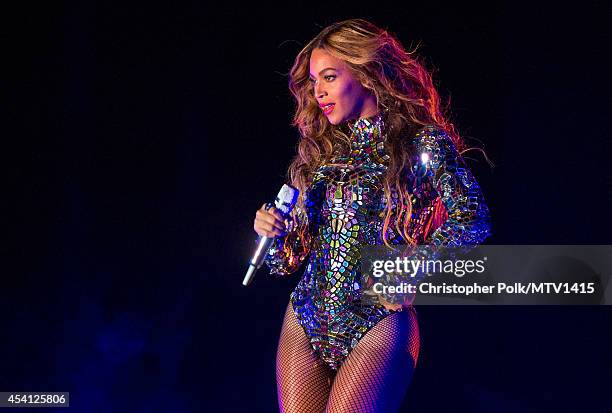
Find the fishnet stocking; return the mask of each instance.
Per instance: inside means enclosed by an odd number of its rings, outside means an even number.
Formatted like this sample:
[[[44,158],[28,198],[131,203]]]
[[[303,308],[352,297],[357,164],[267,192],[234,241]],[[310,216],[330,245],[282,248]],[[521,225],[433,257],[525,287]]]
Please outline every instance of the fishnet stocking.
[[[364,413],[375,412],[394,413],[399,409],[412,376],[419,350],[419,334],[416,316],[411,308],[403,311],[388,315],[368,331],[349,354],[336,375],[329,397],[326,413]]]
[[[303,329],[299,324],[290,303],[286,311],[279,342],[276,363],[276,375],[279,405],[281,413],[323,413],[327,403],[334,371],[321,360],[315,354]]]
[[[319,359],[312,349],[303,328],[299,325],[290,303],[286,311],[278,347],[276,367],[279,406],[282,413],[362,413],[377,412],[392,413],[397,411],[401,405],[406,390],[410,382],[419,351],[419,335],[416,314],[410,309],[388,315],[364,335],[341,366],[337,373]]]

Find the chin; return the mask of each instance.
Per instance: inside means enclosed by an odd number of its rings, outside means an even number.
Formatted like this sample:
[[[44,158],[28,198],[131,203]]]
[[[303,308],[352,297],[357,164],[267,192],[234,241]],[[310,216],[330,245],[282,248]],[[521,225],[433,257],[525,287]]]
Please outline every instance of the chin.
[[[327,118],[329,122],[333,125],[337,125],[343,122],[343,120],[341,116],[338,116],[334,113],[332,113],[330,117],[329,115]]]

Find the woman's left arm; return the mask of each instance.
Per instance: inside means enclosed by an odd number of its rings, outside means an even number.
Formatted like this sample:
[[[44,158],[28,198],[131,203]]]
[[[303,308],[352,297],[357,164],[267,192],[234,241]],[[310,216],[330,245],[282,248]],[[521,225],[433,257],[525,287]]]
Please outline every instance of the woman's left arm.
[[[415,180],[413,187],[413,196],[419,198],[424,197],[432,201],[431,207],[441,202],[447,216],[440,225],[421,241],[426,248],[408,249],[403,253],[408,260],[433,260],[439,258],[441,251],[438,247],[454,247],[479,244],[490,235],[490,218],[489,211],[477,181],[467,167],[447,133],[439,128],[431,126],[423,129],[416,135],[413,142],[416,150],[411,178]],[[405,273],[387,273],[386,285],[399,285],[404,282],[415,285],[422,282],[428,274],[423,269],[407,277]],[[412,304],[413,296],[398,294],[374,293],[384,306],[404,306]],[[451,257],[455,254],[450,250]],[[462,252],[467,252],[464,247]]]
[[[479,185],[447,133],[441,129],[434,127],[426,127],[416,135],[415,142],[419,158],[419,164],[415,166],[417,179],[428,179],[446,209],[448,218],[426,238],[425,243],[436,246],[452,247],[466,245],[478,245],[491,234],[490,214]]]

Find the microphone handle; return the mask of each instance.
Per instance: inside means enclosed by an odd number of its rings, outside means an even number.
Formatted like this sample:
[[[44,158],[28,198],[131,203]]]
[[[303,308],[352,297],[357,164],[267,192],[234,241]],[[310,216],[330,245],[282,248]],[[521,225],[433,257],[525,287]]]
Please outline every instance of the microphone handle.
[[[256,271],[262,266],[264,259],[274,239],[274,238],[265,237],[261,237],[259,241],[258,246],[251,260],[245,277],[242,284],[247,287],[251,282],[254,276]]]

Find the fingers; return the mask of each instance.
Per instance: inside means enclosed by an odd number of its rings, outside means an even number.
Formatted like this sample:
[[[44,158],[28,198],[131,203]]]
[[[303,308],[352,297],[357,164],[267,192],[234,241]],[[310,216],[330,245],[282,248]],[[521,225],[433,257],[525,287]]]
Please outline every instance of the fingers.
[[[286,228],[282,216],[279,211],[272,207],[267,212],[265,209],[265,204],[256,212],[256,216],[254,222],[254,228],[258,235],[268,237],[273,237],[285,235]]]
[[[267,212],[273,215],[279,220],[282,222],[284,219],[281,213],[273,206],[266,211],[265,207],[266,207],[267,204],[263,204],[263,205],[260,209],[260,211]]]
[[[285,235],[285,230],[281,223],[277,221],[270,222],[260,218],[256,218],[254,224],[254,228],[258,235],[273,238],[271,237],[281,236]]]

